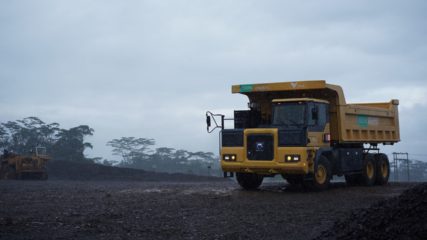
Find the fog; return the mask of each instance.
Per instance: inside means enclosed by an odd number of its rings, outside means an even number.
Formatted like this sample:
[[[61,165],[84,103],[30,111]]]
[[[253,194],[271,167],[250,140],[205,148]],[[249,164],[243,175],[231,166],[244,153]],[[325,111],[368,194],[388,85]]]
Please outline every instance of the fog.
[[[418,159],[426,158],[427,108],[427,27],[427,3],[423,1],[360,1],[354,2],[332,1],[306,1],[302,2],[280,1],[41,1],[1,1],[0,6],[0,82],[3,90],[0,96],[1,122],[35,116],[46,122],[59,122],[63,128],[86,124],[95,129],[94,136],[88,139],[95,147],[85,153],[91,157],[115,158],[105,143],[109,140],[126,136],[154,138],[158,145],[193,151],[211,151],[216,153],[218,148],[217,134],[206,134],[204,114],[206,110],[230,115],[234,109],[245,109],[248,101],[244,95],[231,95],[231,85],[236,84],[322,79],[342,86],[348,102],[366,102],[400,100],[401,143],[384,148],[386,152],[399,151],[409,152]]]

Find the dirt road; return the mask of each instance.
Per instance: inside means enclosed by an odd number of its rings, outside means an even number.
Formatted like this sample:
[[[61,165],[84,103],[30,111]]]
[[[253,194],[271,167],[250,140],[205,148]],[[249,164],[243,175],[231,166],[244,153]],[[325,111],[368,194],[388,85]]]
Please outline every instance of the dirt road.
[[[375,202],[399,194],[411,185],[405,184],[392,184],[382,187],[347,187],[342,183],[335,183],[330,190],[322,192],[307,192],[298,188],[288,188],[285,183],[276,183],[264,184],[260,191],[249,192],[241,190],[234,182],[176,183],[97,181],[49,181],[45,182],[41,181],[0,181],[0,239],[311,239],[319,235],[321,231],[333,226],[334,221],[348,216],[351,210],[368,207]]]

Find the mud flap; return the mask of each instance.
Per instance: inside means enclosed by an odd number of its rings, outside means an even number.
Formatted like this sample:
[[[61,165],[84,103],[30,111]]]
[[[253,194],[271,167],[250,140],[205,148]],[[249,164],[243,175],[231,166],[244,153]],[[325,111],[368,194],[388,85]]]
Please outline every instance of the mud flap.
[[[318,163],[318,162],[321,155],[326,152],[331,152],[332,150],[332,148],[328,147],[324,148],[320,148],[316,151],[314,161],[314,168],[316,171]]]

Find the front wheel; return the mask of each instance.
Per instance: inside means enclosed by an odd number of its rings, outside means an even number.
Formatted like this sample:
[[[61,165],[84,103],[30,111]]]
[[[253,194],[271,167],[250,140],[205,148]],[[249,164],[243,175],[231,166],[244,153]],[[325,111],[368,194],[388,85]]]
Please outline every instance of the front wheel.
[[[252,173],[236,173],[236,177],[239,184],[243,189],[248,190],[254,190],[258,188],[262,183],[263,179],[263,176],[261,175],[256,174]]]
[[[6,178],[6,174],[8,167],[6,164],[2,164],[0,168],[0,179],[4,179]]]
[[[306,181],[304,182],[304,186],[316,190],[324,190],[328,188],[332,174],[331,173],[331,165],[328,159],[324,156],[320,156],[318,161],[317,166],[314,172],[312,180]]]
[[[9,180],[13,180],[16,179],[17,176],[15,167],[10,166],[5,174],[5,177],[4,178]]]

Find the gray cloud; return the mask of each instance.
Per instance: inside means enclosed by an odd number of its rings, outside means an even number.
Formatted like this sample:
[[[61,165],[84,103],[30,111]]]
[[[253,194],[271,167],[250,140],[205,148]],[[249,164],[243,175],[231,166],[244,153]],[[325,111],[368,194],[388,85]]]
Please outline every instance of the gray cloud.
[[[231,95],[230,85],[241,83],[289,81],[307,79],[325,79],[332,83],[342,85],[349,102],[389,101],[392,97],[401,99],[402,142],[390,149],[420,153],[426,144],[419,132],[426,132],[425,124],[427,107],[425,96],[427,89],[426,79],[427,31],[425,27],[427,7],[426,1],[359,1],[355,2],[331,1],[306,1],[299,3],[287,1],[27,1],[3,1],[0,5],[0,80],[4,90],[0,97],[1,121],[8,121],[34,115],[48,121],[60,122],[65,128],[87,123],[96,130],[93,141],[95,149],[87,153],[93,156],[109,156],[109,149],[104,145],[107,140],[123,136],[137,136],[155,138],[160,145],[197,150],[217,151],[217,137],[204,133],[204,111],[210,109],[232,113],[233,108],[246,108],[245,96]]]

